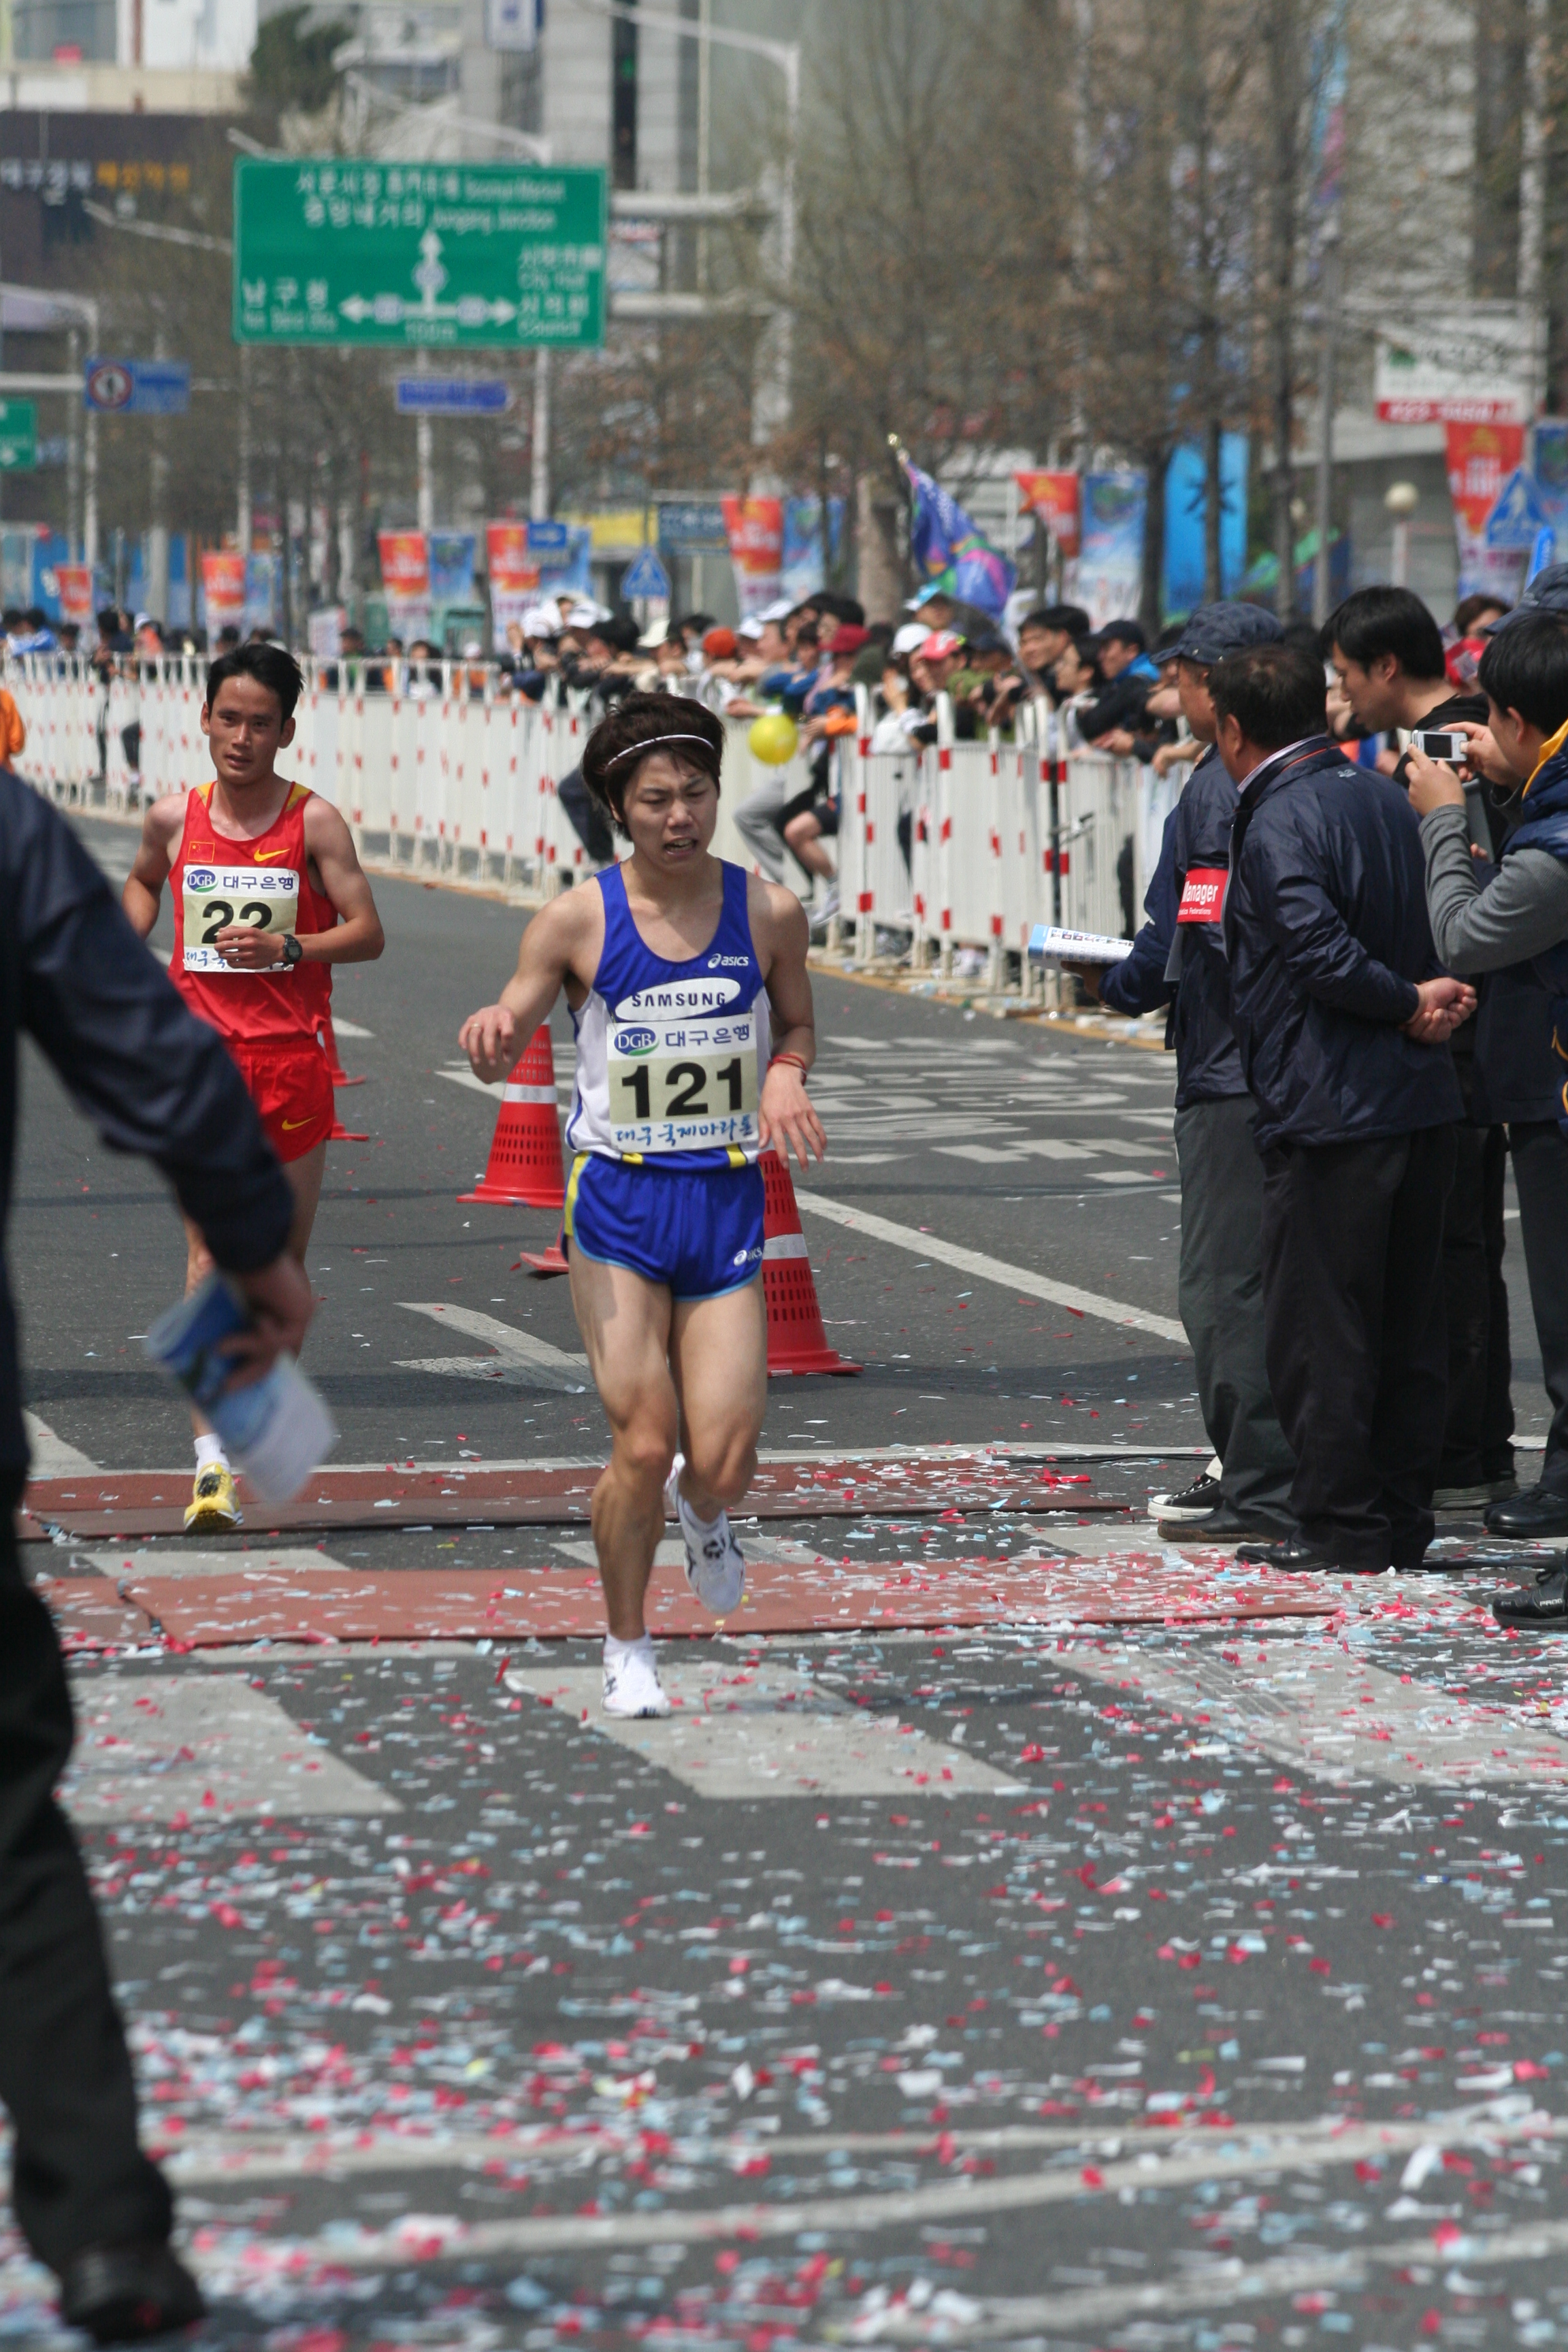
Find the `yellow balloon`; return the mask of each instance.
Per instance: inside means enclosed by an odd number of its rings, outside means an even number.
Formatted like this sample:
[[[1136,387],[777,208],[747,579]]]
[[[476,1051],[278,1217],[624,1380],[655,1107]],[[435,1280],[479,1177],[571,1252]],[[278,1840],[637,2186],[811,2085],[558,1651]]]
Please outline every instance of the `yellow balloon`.
[[[793,757],[798,743],[798,730],[795,721],[784,713],[775,712],[763,714],[752,723],[748,735],[749,748],[753,757],[766,764],[782,766]]]

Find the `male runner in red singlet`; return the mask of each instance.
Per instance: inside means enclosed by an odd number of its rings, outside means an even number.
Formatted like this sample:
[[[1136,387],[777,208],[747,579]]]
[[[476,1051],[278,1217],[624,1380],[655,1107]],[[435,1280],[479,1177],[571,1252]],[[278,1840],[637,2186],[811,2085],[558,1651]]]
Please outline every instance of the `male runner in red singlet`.
[[[294,738],[294,711],[304,680],[291,655],[277,646],[252,642],[221,656],[209,668],[202,719],[216,781],[190,793],[160,798],[147,811],[140,849],[122,894],[125,913],[142,938],[153,929],[164,881],[174,881],[174,948],[169,974],[193,1011],[217,1030],[244,1078],[293,1188],[297,1212],[289,1248],[303,1265],[319,1197],[333,1111],[332,1086],[317,1033],[330,1008],[331,964],[377,959],[385,945],[382,926],[348,827],[331,803],[275,772],[276,757]],[[185,1531],[197,1534],[234,1527],[240,1517],[220,1439],[195,1416],[196,1478]],[[187,1293],[205,1278],[212,1263],[200,1235],[187,1222]]]

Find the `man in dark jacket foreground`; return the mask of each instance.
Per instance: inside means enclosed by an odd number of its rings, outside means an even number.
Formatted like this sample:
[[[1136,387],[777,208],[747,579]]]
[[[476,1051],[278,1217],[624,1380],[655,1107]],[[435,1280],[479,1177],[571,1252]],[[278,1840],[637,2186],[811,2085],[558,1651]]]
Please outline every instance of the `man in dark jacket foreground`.
[[[103,2343],[138,2341],[201,2316],[201,2296],[168,2246],[173,2207],[163,2177],[138,2147],[134,2082],[90,1894],[75,1839],[52,1794],[72,1746],[72,1712],[53,1621],[22,1576],[13,1523],[27,1470],[14,1315],[0,1258],[0,2097],[13,2120],[12,2192],[17,2221],[34,2253],[61,2279],[61,2316]],[[27,1031],[110,1147],[153,1159],[222,1265],[248,1295],[257,1327],[246,1349],[251,1372],[264,1371],[283,1347],[297,1352],[311,1311],[309,1280],[287,1249],[293,1198],[238,1074],[215,1032],[191,1016],[126,920],[103,878],[59,816],[16,776],[0,768],[0,1236],[8,1210],[17,1114],[17,1034]]]
[[[1454,1126],[1464,1112],[1446,1040],[1475,1007],[1474,992],[1438,971],[1427,922],[1419,825],[1405,794],[1389,781],[1348,763],[1324,733],[1323,669],[1310,651],[1268,645],[1233,656],[1209,672],[1219,752],[1239,792],[1223,928],[1241,1065],[1258,1107],[1255,1132],[1264,1163],[1263,1276],[1268,1375],[1282,1425],[1298,1458],[1291,1496],[1301,1533],[1279,1544],[1244,1546],[1240,1556],[1280,1568],[1376,1570],[1416,1566],[1433,1533],[1431,1501],[1445,1422],[1447,1360],[1440,1271],[1444,1206],[1454,1169]]]
[[[1250,645],[1279,641],[1281,625],[1260,606],[1217,602],[1194,610],[1175,646],[1183,714],[1194,739],[1207,747],[1165,823],[1160,856],[1145,900],[1147,919],[1125,961],[1110,968],[1072,965],[1091,995],[1114,1011],[1135,1015],[1171,1003],[1165,1041],[1177,1061],[1174,1131],[1183,1192],[1178,1306],[1194,1359],[1201,1412],[1221,1474],[1152,1501],[1162,1532],[1196,1542],[1289,1534],[1294,1524],[1289,1500],[1295,1464],[1276,1413],[1266,1366],[1260,1257],[1262,1169],[1251,1129],[1254,1111],[1232,1026],[1229,976],[1220,933],[1237,791],[1214,746],[1215,719],[1206,683],[1212,665]]]

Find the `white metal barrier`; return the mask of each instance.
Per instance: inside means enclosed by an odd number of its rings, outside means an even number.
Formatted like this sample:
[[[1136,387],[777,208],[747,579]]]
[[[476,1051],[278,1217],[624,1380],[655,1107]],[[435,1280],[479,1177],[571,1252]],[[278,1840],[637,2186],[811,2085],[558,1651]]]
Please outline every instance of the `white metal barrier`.
[[[868,961],[883,945],[948,969],[955,948],[984,951],[994,986],[1040,921],[1115,935],[1123,931],[1130,898],[1135,921],[1181,773],[1162,780],[1132,762],[1064,749],[1054,718],[1031,712],[1016,740],[956,741],[951,707],[939,702],[934,744],[872,753],[869,704],[861,698],[858,731],[838,744],[840,921],[854,924],[856,958]],[[525,887],[544,897],[595,868],[559,798],[560,783],[578,766],[590,717],[577,697],[534,703],[505,691],[498,672],[449,660],[412,675],[405,662],[309,662],[293,740],[279,763],[342,809],[363,851],[413,871]],[[163,793],[191,789],[211,775],[199,723],[205,664],[170,656],[103,684],[87,662],[54,655],[13,658],[5,671],[28,731],[19,770],[53,797],[96,801],[127,813]],[[717,853],[750,864],[733,810],[771,771],[752,759],[744,722],[729,723]],[[798,755],[783,779],[791,795],[808,781]]]

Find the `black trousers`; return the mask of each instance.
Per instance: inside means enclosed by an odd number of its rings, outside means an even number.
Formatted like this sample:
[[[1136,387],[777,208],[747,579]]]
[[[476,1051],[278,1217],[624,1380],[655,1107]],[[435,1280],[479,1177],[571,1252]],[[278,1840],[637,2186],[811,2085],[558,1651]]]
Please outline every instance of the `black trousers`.
[[[168,2238],[173,2205],[163,2176],[138,2147],[135,2090],[123,2027],[111,1992],[100,1927],[77,1843],[52,1794],[72,1746],[73,1720],[60,1651],[49,1613],[23,1580],[11,1521],[21,1482],[0,1477],[0,2096],[15,2126],[13,2195],[17,2221],[36,2256],[58,2273],[72,2255],[89,2245]]]
[[[1222,1464],[1221,1489],[1231,1505],[1276,1521],[1282,1535],[1294,1526],[1289,1502],[1295,1465],[1276,1412],[1267,1370],[1260,1261],[1263,1170],[1253,1136],[1254,1102],[1246,1095],[1193,1104],[1174,1113],[1174,1137],[1181,1176],[1182,1225],[1178,1296],[1180,1315],[1194,1353],[1200,1404],[1208,1441]]]
[[[1433,1534],[1432,1499],[1446,1415],[1447,1346],[1440,1267],[1445,1206],[1455,1168],[1454,1128],[1443,1126],[1399,1137],[1318,1147],[1275,1147],[1265,1154],[1262,1253],[1268,1368],[1281,1425],[1298,1460],[1290,1500],[1306,1539],[1352,1570],[1414,1566]]]
[[[1554,1121],[1511,1123],[1509,1131],[1521,1216],[1521,1231],[1545,1387],[1553,1410],[1539,1482],[1556,1492],[1568,1492],[1568,1139]]]
[[[1447,1411],[1437,1484],[1446,1486],[1475,1486],[1511,1470],[1512,1407],[1508,1296],[1503,1276],[1506,1135],[1502,1127],[1462,1124],[1455,1128],[1456,1166],[1445,1219],[1442,1258],[1448,1360]]]

